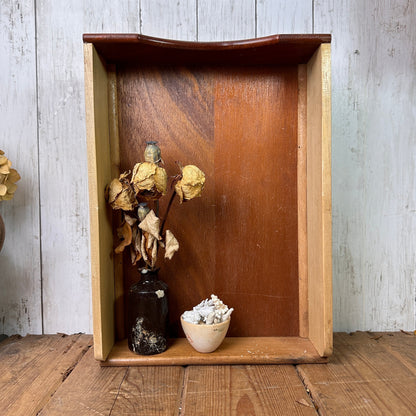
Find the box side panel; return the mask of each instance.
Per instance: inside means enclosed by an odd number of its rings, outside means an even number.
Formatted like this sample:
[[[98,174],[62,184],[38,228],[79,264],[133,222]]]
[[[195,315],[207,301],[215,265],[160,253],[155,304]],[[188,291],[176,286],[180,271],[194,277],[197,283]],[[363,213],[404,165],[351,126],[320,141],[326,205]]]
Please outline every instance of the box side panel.
[[[120,158],[119,135],[119,129],[118,122],[119,116],[117,96],[118,96],[117,87],[117,71],[115,65],[107,65],[108,89],[108,103],[109,115],[108,119],[109,127],[110,151],[111,169],[111,178],[117,178],[120,174]],[[113,253],[114,271],[114,306],[115,328],[115,335],[117,341],[125,338],[124,305],[123,255],[122,253],[120,254]],[[121,211],[112,211],[113,225],[113,236],[117,233],[116,229],[121,223]]]
[[[113,245],[113,240],[110,217],[106,204],[104,195],[105,185],[111,181],[111,170],[108,113],[108,83],[106,70],[93,46],[85,43],[84,49],[87,140],[89,187],[90,235],[92,290],[94,343],[95,359],[105,360],[114,343],[114,270],[112,257]]]
[[[307,201],[308,262],[309,330],[309,336],[318,352],[323,356],[329,356],[332,352],[332,269],[331,224],[331,109],[330,86],[330,44],[322,44],[307,65]]]
[[[298,252],[299,306],[299,335],[302,337],[308,337],[309,331],[308,306],[308,271],[307,267],[308,263],[307,254],[307,213],[306,209],[307,193],[306,169],[307,165],[307,68],[305,63],[298,66],[298,116],[297,171],[297,194],[298,216]]]

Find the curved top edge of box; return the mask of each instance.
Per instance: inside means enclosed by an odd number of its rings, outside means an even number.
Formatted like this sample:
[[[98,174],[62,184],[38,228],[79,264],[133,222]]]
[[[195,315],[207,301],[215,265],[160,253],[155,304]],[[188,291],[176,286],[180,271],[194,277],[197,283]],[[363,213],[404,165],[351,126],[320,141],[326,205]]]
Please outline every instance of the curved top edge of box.
[[[83,34],[83,41],[86,43],[101,44],[140,44],[150,46],[165,48],[200,50],[212,50],[256,48],[264,46],[269,46],[279,44],[297,44],[301,45],[309,44],[318,45],[322,43],[331,43],[331,34],[277,34],[258,38],[237,40],[204,42],[176,40],[160,38],[137,34]]]

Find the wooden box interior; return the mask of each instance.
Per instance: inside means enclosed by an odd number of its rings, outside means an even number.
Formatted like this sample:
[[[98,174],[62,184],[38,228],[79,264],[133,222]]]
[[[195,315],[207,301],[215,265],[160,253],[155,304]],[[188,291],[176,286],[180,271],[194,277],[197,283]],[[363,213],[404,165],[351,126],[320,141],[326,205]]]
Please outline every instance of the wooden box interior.
[[[196,43],[168,41],[135,35],[84,35],[86,72],[86,100],[89,164],[95,356],[109,365],[268,362],[323,362],[332,349],[330,218],[330,143],[329,35],[276,36],[248,41],[221,43]],[[172,176],[180,172],[177,164],[195,164],[205,172],[207,180],[202,197],[183,204],[175,201],[167,222],[167,229],[171,229],[180,242],[180,250],[171,261],[160,261],[160,276],[169,286],[171,345],[165,353],[149,357],[138,356],[128,351],[125,340],[124,295],[130,285],[138,279],[137,269],[131,266],[129,254],[117,256],[112,253],[117,242],[116,229],[119,218],[104,202],[104,186],[121,172],[130,170],[141,160],[146,142],[151,140],[159,142],[166,171]],[[235,308],[226,342],[214,353],[206,355],[195,353],[183,338],[178,317],[214,292],[226,303]],[[160,213],[166,210],[168,196],[160,201]]]

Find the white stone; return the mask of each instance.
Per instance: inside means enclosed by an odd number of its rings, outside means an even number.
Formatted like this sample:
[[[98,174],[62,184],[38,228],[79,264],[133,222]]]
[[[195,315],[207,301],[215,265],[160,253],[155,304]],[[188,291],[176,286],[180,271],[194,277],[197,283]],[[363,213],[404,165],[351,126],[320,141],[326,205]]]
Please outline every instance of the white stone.
[[[208,325],[217,324],[225,321],[230,318],[233,308],[228,308],[216,295],[212,294],[210,299],[205,299],[199,304],[194,307],[191,311],[187,311],[183,313],[182,318],[184,321],[195,324],[204,324]]]

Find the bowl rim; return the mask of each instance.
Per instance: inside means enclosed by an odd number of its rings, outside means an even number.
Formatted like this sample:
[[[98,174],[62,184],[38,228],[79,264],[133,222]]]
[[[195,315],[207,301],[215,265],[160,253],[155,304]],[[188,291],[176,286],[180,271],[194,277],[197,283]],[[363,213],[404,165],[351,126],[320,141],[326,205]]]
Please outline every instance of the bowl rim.
[[[223,325],[229,323],[231,319],[231,316],[225,321],[218,323],[209,324],[201,323],[196,324],[185,320],[183,319],[183,315],[182,313],[180,319],[182,324],[182,322],[184,322],[189,325],[197,327],[205,327],[210,328]]]

